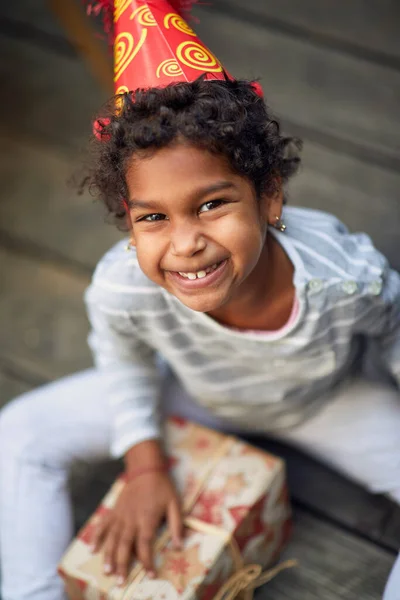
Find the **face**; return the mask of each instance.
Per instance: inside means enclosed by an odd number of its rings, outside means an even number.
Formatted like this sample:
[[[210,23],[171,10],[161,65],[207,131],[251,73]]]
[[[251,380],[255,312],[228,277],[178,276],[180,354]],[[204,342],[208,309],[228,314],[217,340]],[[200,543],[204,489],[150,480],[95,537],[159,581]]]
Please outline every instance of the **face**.
[[[275,201],[267,198],[257,199],[252,185],[247,179],[233,173],[225,159],[190,145],[179,144],[156,151],[150,158],[134,158],[127,172],[131,226],[131,242],[136,247],[139,264],[147,277],[178,298],[184,304],[195,311],[211,312],[229,304],[244,294],[257,269],[264,248],[268,221],[273,223],[280,210]]]

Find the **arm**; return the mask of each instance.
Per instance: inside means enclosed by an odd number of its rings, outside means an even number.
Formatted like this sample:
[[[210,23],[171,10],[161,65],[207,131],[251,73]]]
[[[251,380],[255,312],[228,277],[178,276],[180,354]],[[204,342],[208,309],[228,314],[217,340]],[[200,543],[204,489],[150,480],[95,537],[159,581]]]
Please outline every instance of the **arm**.
[[[124,583],[134,551],[149,573],[153,572],[152,549],[154,537],[162,519],[167,518],[171,535],[176,547],[180,546],[181,518],[179,502],[174,486],[164,468],[165,463],[160,436],[159,415],[160,377],[155,360],[154,351],[141,341],[134,324],[128,313],[115,308],[107,309],[92,286],[86,294],[87,309],[92,328],[89,338],[89,342],[102,383],[108,393],[112,414],[112,432],[111,449],[114,456],[124,458],[128,480],[113,510],[99,522],[92,540],[93,552],[104,549],[104,570],[106,574],[117,574],[120,585]]]
[[[375,356],[372,357],[384,366],[394,378],[400,388],[400,274],[386,266],[382,278],[382,288],[380,292],[375,289],[369,296],[370,306],[362,323],[361,332],[366,335],[375,342],[374,346]]]
[[[85,298],[91,329],[88,340],[101,383],[108,395],[112,421],[111,452],[114,457],[119,458],[126,454],[130,448],[147,440],[158,440],[160,436],[159,400],[160,396],[160,377],[156,364],[154,351],[139,338],[134,324],[128,314],[100,304],[99,300],[104,302],[104,296],[99,298],[99,294],[93,285],[88,290]]]
[[[385,279],[382,295],[382,299],[384,319],[384,325],[378,338],[383,360],[389,371],[400,388],[400,274],[393,270],[389,270]]]

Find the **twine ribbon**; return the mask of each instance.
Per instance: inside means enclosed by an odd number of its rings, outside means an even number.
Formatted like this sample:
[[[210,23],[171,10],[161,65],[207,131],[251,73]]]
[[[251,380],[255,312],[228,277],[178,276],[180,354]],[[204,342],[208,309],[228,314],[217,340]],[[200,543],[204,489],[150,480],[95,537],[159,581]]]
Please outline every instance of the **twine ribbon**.
[[[214,597],[213,600],[232,600],[236,598],[240,592],[245,592],[245,596],[243,600],[253,600],[254,590],[272,579],[282,571],[299,565],[296,560],[288,560],[279,564],[275,567],[263,572],[261,566],[256,564],[246,565],[229,578]]]

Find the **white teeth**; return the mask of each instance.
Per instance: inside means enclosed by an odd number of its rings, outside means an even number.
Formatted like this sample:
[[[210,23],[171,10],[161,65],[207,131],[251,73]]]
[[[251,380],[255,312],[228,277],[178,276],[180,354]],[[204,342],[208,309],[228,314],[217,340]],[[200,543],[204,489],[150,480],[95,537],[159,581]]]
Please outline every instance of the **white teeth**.
[[[213,265],[204,270],[198,271],[197,273],[189,272],[178,272],[180,276],[187,278],[191,280],[198,278],[202,279],[203,278],[208,274],[215,270],[218,267],[219,263],[217,263]]]
[[[218,263],[215,264],[207,268],[206,271],[207,274],[211,272],[217,268],[218,264]]]

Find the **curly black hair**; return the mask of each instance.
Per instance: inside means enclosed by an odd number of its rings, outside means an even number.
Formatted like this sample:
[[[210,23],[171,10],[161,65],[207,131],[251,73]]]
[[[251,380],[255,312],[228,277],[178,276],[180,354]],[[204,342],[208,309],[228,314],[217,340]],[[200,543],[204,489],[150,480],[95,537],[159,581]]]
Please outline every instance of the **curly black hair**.
[[[126,228],[126,213],[122,199],[127,198],[126,171],[134,154],[147,156],[158,149],[166,147],[181,140],[225,157],[234,172],[247,178],[253,185],[258,197],[263,193],[272,193],[276,188],[277,177],[284,183],[295,173],[300,162],[299,153],[302,144],[299,139],[281,136],[279,123],[272,117],[263,99],[258,95],[252,82],[241,80],[206,80],[202,76],[193,82],[175,83],[163,88],[139,89],[135,91],[118,95],[104,109],[102,115],[96,121],[96,131],[92,143],[92,163],[80,189],[88,186],[93,194],[101,199],[121,230]]]

